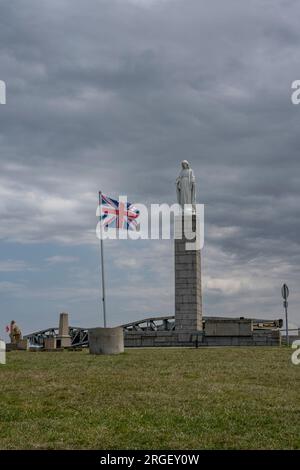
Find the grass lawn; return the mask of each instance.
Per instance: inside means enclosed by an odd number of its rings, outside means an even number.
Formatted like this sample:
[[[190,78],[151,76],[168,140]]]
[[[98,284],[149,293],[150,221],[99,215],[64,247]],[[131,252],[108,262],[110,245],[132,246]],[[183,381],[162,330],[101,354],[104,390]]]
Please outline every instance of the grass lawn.
[[[197,349],[132,349],[119,356],[92,356],[85,352],[12,352],[7,354],[7,366],[0,366],[0,449],[6,449],[277,449],[300,449],[300,366],[293,366],[290,359],[292,350],[284,348],[201,348]]]

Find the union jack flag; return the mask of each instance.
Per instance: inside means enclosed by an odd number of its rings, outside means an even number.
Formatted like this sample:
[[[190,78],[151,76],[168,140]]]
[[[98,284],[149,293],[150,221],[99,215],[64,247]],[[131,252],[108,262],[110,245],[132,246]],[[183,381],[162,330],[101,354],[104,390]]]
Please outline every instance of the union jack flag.
[[[138,224],[137,220],[139,216],[140,212],[133,204],[126,202],[118,201],[101,193],[99,194],[100,212],[100,223],[106,228],[112,228],[128,230],[138,230]]]

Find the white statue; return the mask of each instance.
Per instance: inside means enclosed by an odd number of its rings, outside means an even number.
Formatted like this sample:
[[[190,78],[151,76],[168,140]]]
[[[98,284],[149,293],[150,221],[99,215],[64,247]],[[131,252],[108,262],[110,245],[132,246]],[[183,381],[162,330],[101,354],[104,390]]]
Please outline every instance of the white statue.
[[[195,178],[194,173],[190,166],[189,162],[186,159],[181,162],[182,167],[181,172],[176,180],[177,200],[183,209],[185,204],[190,204],[195,205],[196,201]]]

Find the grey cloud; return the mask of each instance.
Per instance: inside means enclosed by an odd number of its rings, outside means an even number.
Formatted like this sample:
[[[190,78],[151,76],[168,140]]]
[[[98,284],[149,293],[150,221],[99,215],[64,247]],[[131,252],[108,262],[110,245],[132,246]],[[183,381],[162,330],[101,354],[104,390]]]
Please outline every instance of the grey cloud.
[[[114,195],[125,194],[135,202],[173,202],[175,198],[174,183],[180,160],[189,158],[197,176],[198,199],[206,205],[207,234],[204,257],[209,281],[206,285],[208,306],[220,308],[222,292],[212,288],[214,279],[231,278],[233,285],[252,261],[256,264],[255,276],[265,277],[265,267],[272,263],[290,268],[273,274],[274,285],[280,284],[283,275],[293,282],[299,281],[299,119],[300,107],[290,105],[291,81],[299,78],[299,4],[291,1],[256,1],[246,3],[235,0],[225,2],[190,0],[144,2],[108,0],[76,0],[28,1],[12,0],[3,4],[0,22],[0,77],[8,83],[7,105],[0,108],[0,193],[1,239],[20,242],[44,242],[94,244],[96,197],[99,188]],[[223,252],[233,258],[238,271],[228,270],[227,261],[214,268],[215,258]],[[235,309],[241,308],[249,300],[240,300]],[[242,276],[252,282],[254,275]]]

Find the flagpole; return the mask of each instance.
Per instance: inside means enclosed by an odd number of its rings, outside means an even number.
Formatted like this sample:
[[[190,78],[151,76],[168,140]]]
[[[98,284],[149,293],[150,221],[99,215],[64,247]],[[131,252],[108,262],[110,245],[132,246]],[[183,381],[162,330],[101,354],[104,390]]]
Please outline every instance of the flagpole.
[[[104,252],[102,232],[101,214],[102,194],[100,190],[99,193],[99,201],[100,219],[99,224],[100,222],[100,242],[101,262],[101,267],[102,287],[102,292],[103,312],[104,328],[108,327],[107,326],[106,317],[106,307],[105,286],[104,265]]]

